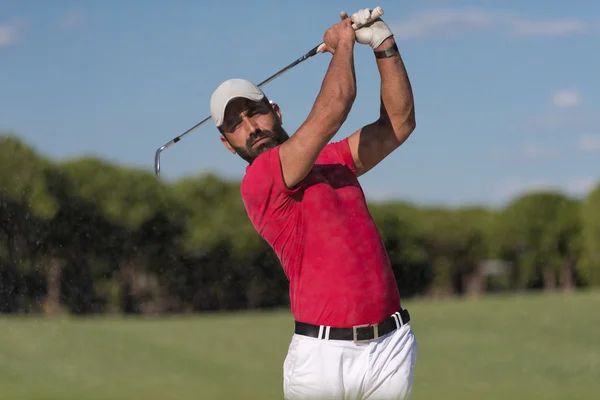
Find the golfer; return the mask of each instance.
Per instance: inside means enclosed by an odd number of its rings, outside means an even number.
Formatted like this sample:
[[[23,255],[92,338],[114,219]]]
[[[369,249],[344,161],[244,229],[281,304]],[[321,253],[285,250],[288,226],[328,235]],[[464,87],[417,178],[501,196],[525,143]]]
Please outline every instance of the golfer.
[[[283,389],[285,399],[336,399],[379,400],[406,399],[411,392],[417,345],[410,326],[408,312],[401,307],[399,292],[382,239],[371,216],[358,178],[374,167],[403,143],[416,128],[411,86],[391,30],[381,19],[356,31],[352,27],[352,22],[363,23],[369,19],[371,9],[363,9],[326,30],[324,37],[324,51],[333,54],[321,88],[307,118],[292,136],[283,129],[281,110],[256,86],[247,80],[233,79],[222,83],[211,96],[211,117],[221,133],[221,139],[226,148],[248,162],[241,186],[241,193],[249,218],[258,232],[270,245],[278,256],[289,282],[291,310],[295,319],[295,328],[283,367]],[[353,53],[355,42],[372,46],[381,79],[380,114],[378,118],[340,141],[329,143],[342,126],[355,100],[356,88]]]

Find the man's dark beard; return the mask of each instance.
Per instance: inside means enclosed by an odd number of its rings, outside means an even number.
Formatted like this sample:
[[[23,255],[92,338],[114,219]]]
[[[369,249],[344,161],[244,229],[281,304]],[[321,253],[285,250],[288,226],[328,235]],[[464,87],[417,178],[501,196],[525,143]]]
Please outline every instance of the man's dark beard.
[[[252,163],[259,155],[265,151],[275,147],[280,144],[286,141],[289,137],[286,131],[281,126],[277,126],[272,130],[258,130],[249,136],[245,147],[234,147],[237,154],[243,159],[249,163]],[[271,139],[252,148],[252,143],[265,138]]]

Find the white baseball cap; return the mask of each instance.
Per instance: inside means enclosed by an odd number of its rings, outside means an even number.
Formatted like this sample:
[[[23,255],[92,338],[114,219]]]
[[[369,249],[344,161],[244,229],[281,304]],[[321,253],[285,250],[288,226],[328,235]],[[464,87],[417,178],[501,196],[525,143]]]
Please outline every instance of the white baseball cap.
[[[211,116],[216,126],[219,127],[223,123],[226,106],[232,99],[242,97],[254,101],[259,101],[265,98],[264,92],[256,85],[249,80],[236,78],[223,82],[212,94],[210,102],[210,110]]]

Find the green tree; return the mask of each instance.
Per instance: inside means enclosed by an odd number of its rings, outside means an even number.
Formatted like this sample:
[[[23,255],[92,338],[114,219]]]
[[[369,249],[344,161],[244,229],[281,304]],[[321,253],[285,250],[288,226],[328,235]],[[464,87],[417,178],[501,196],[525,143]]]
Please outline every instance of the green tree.
[[[40,232],[39,249],[46,254],[52,254],[55,260],[61,260],[61,263],[52,265],[52,273],[48,278],[52,280],[57,294],[73,314],[83,314],[102,310],[106,301],[99,293],[94,281],[95,277],[102,276],[102,272],[98,275],[92,266],[97,266],[108,252],[110,239],[119,230],[117,226],[109,221],[95,203],[75,195],[76,191],[69,180],[69,168],[58,165],[47,171],[46,181],[48,186],[48,191],[52,194],[58,205],[58,211],[54,218],[41,226]]]
[[[110,224],[117,227],[109,237],[102,237],[103,244],[118,267],[118,277],[121,286],[119,303],[121,310],[127,313],[138,313],[142,311],[142,298],[150,296],[149,292],[156,291],[156,287],[151,286],[153,281],[144,268],[148,261],[148,247],[155,244],[143,241],[148,223],[161,213],[167,214],[176,204],[175,200],[169,195],[167,186],[158,181],[151,172],[133,168],[123,168],[100,159],[92,157],[70,160],[61,164],[69,187],[82,201],[95,205]]]
[[[467,292],[476,295],[481,293],[485,288],[485,283],[478,274],[478,264],[487,257],[489,253],[488,236],[490,215],[482,209],[474,208],[464,208],[456,210],[431,208],[423,210],[420,225],[422,234],[425,240],[428,257],[434,272],[434,279],[432,289],[432,293],[451,294],[462,294]]]
[[[43,225],[53,219],[58,210],[57,202],[47,190],[46,181],[46,172],[52,166],[51,162],[43,157],[35,150],[13,135],[6,135],[0,138],[0,228],[6,248],[8,262],[5,262],[3,275],[8,272],[12,279],[3,279],[3,296],[13,297],[7,303],[11,309],[17,306],[13,296],[21,292],[28,293],[27,287],[19,287],[20,277],[37,273],[37,263],[45,264],[45,272],[47,284],[44,306],[48,313],[56,313],[59,307],[59,282],[53,278],[60,267],[61,260],[35,251],[43,233]]]
[[[403,298],[409,298],[415,296],[423,295],[432,283],[434,277],[431,265],[428,261],[424,238],[420,235],[417,223],[419,210],[414,205],[402,202],[379,203],[373,203],[368,206],[382,237],[386,249],[396,278],[399,290]]]
[[[515,284],[519,287],[534,287],[540,284],[547,290],[555,289],[561,275],[563,283],[567,288],[572,286],[574,267],[578,254],[578,246],[580,226],[578,215],[579,202],[561,193],[549,191],[542,191],[529,193],[513,200],[502,213],[497,226],[497,238],[502,258],[512,262],[516,267],[514,271]]]
[[[281,280],[285,278],[282,272],[276,273],[274,259],[270,249],[254,229],[247,215],[241,198],[239,182],[222,179],[213,174],[206,174],[182,179],[175,183],[174,190],[184,210],[187,222],[183,238],[182,252],[187,261],[184,268],[189,274],[189,279],[180,281],[179,285],[186,283],[187,290],[178,289],[180,294],[186,293],[188,299],[193,296],[197,299],[198,307],[225,309],[234,307],[245,308],[245,305],[256,306],[267,306],[273,304],[275,298],[280,298]],[[189,267],[196,264],[197,268]]]
[[[582,238],[581,242],[582,248],[581,274],[585,284],[593,286],[600,286],[600,184],[598,184],[593,191],[589,193],[581,208]]]

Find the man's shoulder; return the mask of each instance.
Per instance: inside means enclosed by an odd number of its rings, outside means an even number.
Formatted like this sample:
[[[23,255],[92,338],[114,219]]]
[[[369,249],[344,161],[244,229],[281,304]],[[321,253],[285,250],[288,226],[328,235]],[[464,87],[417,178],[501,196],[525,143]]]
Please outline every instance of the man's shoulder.
[[[279,145],[262,153],[257,157],[246,167],[244,176],[243,176],[241,184],[242,190],[246,187],[251,186],[257,183],[257,179],[260,182],[265,182],[265,179],[268,179],[272,172],[273,167],[272,162],[273,157],[278,157]]]
[[[279,156],[280,145],[262,153],[246,167],[246,171],[241,183],[241,188],[242,196],[246,197],[263,198],[269,198],[273,200],[281,195],[292,195],[300,189],[288,189],[284,183]]]
[[[240,191],[243,203],[249,217],[260,233],[267,226],[284,220],[295,211],[294,194],[301,190],[300,186],[294,189],[289,189],[285,186],[279,162],[278,146],[262,153],[246,168],[246,172],[241,182]]]

